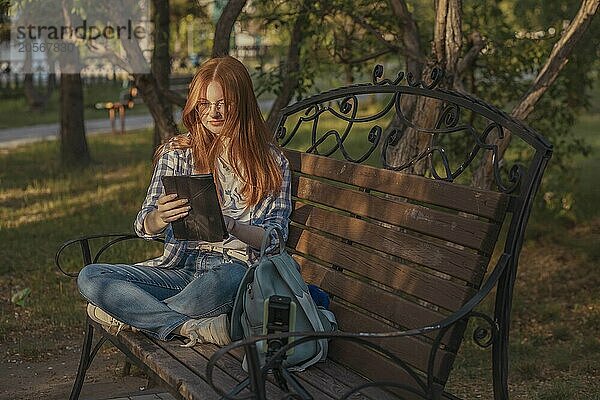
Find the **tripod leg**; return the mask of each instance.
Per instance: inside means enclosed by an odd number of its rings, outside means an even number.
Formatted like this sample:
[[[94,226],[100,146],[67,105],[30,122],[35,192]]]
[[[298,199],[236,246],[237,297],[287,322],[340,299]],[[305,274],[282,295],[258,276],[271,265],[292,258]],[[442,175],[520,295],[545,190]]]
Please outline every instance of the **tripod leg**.
[[[232,389],[228,394],[228,396],[232,396],[232,397],[238,394],[244,389],[250,386],[250,378],[246,378]]]
[[[250,344],[245,346],[246,358],[247,358],[248,366],[249,380],[251,388],[256,400],[266,400],[266,395],[265,382],[264,377],[261,372],[261,368],[259,360],[258,352],[255,344]]]
[[[281,368],[279,372],[288,385],[292,390],[294,392],[303,400],[313,400],[313,398],[304,388],[298,381],[295,376],[288,372],[286,368]]]

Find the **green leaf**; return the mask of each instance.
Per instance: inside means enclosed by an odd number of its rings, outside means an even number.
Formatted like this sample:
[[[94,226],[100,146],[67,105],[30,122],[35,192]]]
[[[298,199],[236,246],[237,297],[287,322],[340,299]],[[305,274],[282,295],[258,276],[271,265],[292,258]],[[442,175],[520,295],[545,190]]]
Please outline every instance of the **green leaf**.
[[[19,306],[24,307],[27,300],[31,292],[31,288],[25,288],[21,290],[20,290],[13,294],[11,298],[11,302]]]

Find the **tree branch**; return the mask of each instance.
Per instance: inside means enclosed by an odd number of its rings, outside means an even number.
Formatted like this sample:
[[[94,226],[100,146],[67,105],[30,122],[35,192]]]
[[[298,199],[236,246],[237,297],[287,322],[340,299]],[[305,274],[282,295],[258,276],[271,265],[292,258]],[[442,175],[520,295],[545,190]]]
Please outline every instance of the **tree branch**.
[[[387,48],[394,52],[398,52],[402,49],[396,45],[391,43],[383,37],[383,34],[370,24],[362,19],[359,18],[352,14],[348,14],[356,23],[365,29],[370,33],[381,43]]]
[[[287,57],[284,68],[281,72],[282,82],[281,90],[274,102],[272,106],[266,121],[267,125],[274,131],[279,113],[282,108],[288,105],[299,84],[300,57],[302,42],[305,37],[305,27],[308,25],[309,15],[312,11],[310,7],[306,7],[308,1],[301,3],[299,13],[294,23],[291,34]]]
[[[184,108],[187,100],[186,97],[170,89],[164,88],[162,85],[158,84],[158,91],[159,95],[163,97],[170,103],[179,106],[180,108]]]
[[[479,32],[475,31],[470,34],[469,38],[472,45],[465,55],[457,62],[456,73],[454,81],[454,88],[459,91],[466,92],[463,80],[462,78],[466,71],[470,70],[474,65],[481,51],[485,46],[485,41]]]
[[[407,66],[406,64],[407,70],[419,76],[421,75],[423,65],[426,58],[421,48],[420,41],[420,37],[418,27],[404,0],[391,0],[392,11],[399,20],[402,28],[402,40],[405,50],[406,48]]]
[[[216,25],[215,30],[214,41],[212,53],[212,57],[217,57],[224,56],[229,54],[231,32],[233,28],[234,24],[245,5],[247,0],[229,0],[222,13]]]
[[[479,32],[475,31],[470,34],[470,40],[472,44],[471,48],[467,52],[457,63],[457,74],[458,76],[462,75],[465,71],[469,69],[473,66],[481,51],[485,47],[486,43]]]
[[[559,40],[554,46],[548,59],[536,78],[534,82],[517,106],[513,110],[511,114],[514,117],[523,120],[531,113],[539,100],[546,91],[554,82],[560,72],[568,62],[568,58],[576,44],[581,38],[589,26],[600,4],[600,0],[583,0],[580,9]]]
[[[511,113],[512,117],[523,120],[529,116],[542,96],[554,82],[566,64],[575,46],[587,30],[600,4],[600,0],[583,0],[577,14],[553,48],[548,59],[538,74],[532,85]],[[490,152],[487,152],[482,161],[481,167],[477,170],[473,180],[474,184],[482,188],[490,188],[493,181],[493,169]],[[511,134],[507,131],[503,139],[496,139],[494,144],[498,146],[498,158],[502,159],[511,139]]]
[[[389,53],[393,51],[390,49],[386,49],[373,54],[367,55],[363,57],[355,59],[351,59],[351,60],[344,58],[341,54],[337,53],[337,55],[342,63],[350,65],[356,64],[360,64],[378,57]]]

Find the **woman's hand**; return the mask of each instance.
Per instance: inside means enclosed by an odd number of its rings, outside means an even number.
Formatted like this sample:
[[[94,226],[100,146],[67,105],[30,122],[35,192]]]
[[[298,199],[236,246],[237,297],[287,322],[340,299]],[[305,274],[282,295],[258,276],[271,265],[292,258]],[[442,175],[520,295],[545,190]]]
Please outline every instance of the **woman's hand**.
[[[163,195],[158,198],[157,203],[158,208],[147,215],[144,221],[144,230],[149,234],[156,234],[164,230],[168,224],[184,217],[188,215],[191,208],[188,204],[188,199],[177,199],[177,194],[171,194],[169,195]]]
[[[158,218],[166,225],[171,222],[175,221],[186,216],[191,208],[188,204],[188,199],[177,199],[177,194],[172,194],[168,195],[163,195],[158,198],[157,202],[158,206],[157,210]]]

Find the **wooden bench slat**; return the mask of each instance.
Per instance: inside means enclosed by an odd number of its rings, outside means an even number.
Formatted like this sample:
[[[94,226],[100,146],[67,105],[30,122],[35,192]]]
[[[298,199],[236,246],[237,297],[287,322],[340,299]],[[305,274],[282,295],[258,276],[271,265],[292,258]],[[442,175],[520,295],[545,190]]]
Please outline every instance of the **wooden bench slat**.
[[[315,399],[329,398],[330,395],[332,399],[340,398],[340,394],[347,392],[349,388],[366,382],[365,378],[361,378],[329,359],[324,362],[319,362],[303,372],[295,373],[295,375],[300,381],[309,384],[304,386],[307,390],[317,397]],[[395,398],[385,391],[375,388],[371,388],[360,393],[352,395],[349,399],[356,400],[368,399],[377,400],[390,400]],[[237,348],[232,350],[230,354],[239,364],[243,358],[245,351],[241,348]],[[345,377],[340,376],[340,371],[346,371]],[[318,390],[324,391],[320,395]],[[271,381],[273,377],[268,377]]]
[[[172,388],[173,388],[186,399],[194,400],[201,399],[219,399],[219,397],[212,389],[209,384],[193,372],[184,364],[172,357],[163,349],[142,333],[125,332],[121,332],[116,339],[125,345],[131,353],[146,365]]]
[[[335,377],[327,374],[320,370],[315,369],[311,367],[302,372],[296,373],[296,375],[300,380],[305,381],[316,387],[318,387],[325,393],[333,398],[339,398],[340,394],[348,392],[351,388],[346,385]],[[349,397],[349,399],[356,400],[378,400],[378,397],[368,397],[362,394],[357,393]]]
[[[341,393],[347,392],[350,388],[347,384],[339,380],[335,374],[328,374],[322,370],[312,367],[302,372],[295,373],[295,376],[301,380],[299,381],[304,381],[317,388],[319,388],[325,393],[333,398],[338,398]],[[385,392],[379,391],[372,391],[371,396],[366,397],[366,393],[362,394],[354,394],[348,399],[357,400],[380,400]],[[234,349],[233,353],[236,358],[242,359],[244,353],[242,349]],[[320,365],[324,363],[318,363],[314,365]]]
[[[347,386],[351,388],[357,387],[368,382],[368,380],[329,358],[321,363],[314,364],[311,368],[311,370],[317,370],[334,377]],[[360,390],[360,393],[370,397],[375,400],[397,400],[397,397],[386,391],[378,388],[371,387]]]
[[[338,271],[330,269],[296,254],[292,255],[302,268],[302,274],[305,280],[317,285],[330,294],[346,301],[351,304],[355,304],[368,311],[408,329],[421,327],[442,320],[445,315],[402,298],[379,288],[351,278]]]
[[[170,341],[156,341],[155,343],[157,344],[175,358],[185,365],[196,374],[202,377],[206,380],[206,367],[208,363],[208,358],[199,352],[189,348],[180,347],[183,341],[177,340],[172,340]],[[239,379],[235,379],[225,372],[228,371],[217,367],[214,369],[213,376],[213,381],[217,387],[227,393],[239,383]],[[251,392],[247,389],[245,389],[239,394],[248,394]],[[205,346],[207,345],[199,345],[195,348]]]
[[[463,186],[446,182],[358,164],[336,160],[331,158],[284,149],[284,153],[289,161],[292,170],[306,174],[333,180],[414,200],[501,221],[508,205],[509,197],[505,194]]]
[[[389,381],[403,384],[418,388],[419,386],[411,375],[391,360],[369,349],[363,347],[357,343],[348,341],[331,340],[330,347],[331,356],[338,362],[350,368],[373,381]],[[402,399],[417,399],[422,400],[422,397],[418,397],[410,392],[404,390],[394,389],[388,389],[400,394]],[[441,391],[442,389],[441,385],[434,382],[434,387]]]
[[[307,380],[296,374],[296,377],[300,377],[303,382],[302,386],[306,389],[307,392],[313,396],[313,398],[318,399],[333,400],[337,398],[337,395],[331,396],[323,390],[323,387],[315,385],[313,381]],[[230,354],[237,359],[240,366],[244,355],[244,350],[241,348],[236,348],[231,351]],[[273,375],[269,375],[267,379],[270,383],[274,381]],[[276,398],[282,398],[281,396]]]
[[[326,263],[342,267],[344,269],[363,276],[396,290],[419,298],[431,303],[450,310],[457,310],[474,292],[474,288],[417,270],[417,269],[381,256],[373,252],[367,251],[295,226],[290,226],[288,246],[296,251],[319,259]]]
[[[390,224],[395,225],[481,251],[487,254],[492,252],[498,230],[498,224],[482,221],[478,219],[469,218],[453,213],[443,212],[407,202],[400,202],[382,198],[363,192],[337,187],[317,180],[295,176],[292,181],[292,195],[304,199]]]
[[[414,367],[426,373],[428,368],[430,353],[432,347],[431,343],[425,342],[414,337],[397,337],[399,338],[371,339],[369,340],[385,348]],[[369,332],[373,333],[386,332],[390,332],[398,330],[393,327],[375,319],[370,316],[360,313],[334,300],[331,304],[330,308],[335,314],[342,329],[348,332]],[[438,349],[434,365],[433,374],[437,379],[443,382],[447,380],[450,367],[455,359],[455,354],[444,349]],[[344,346],[343,342],[338,346]],[[458,332],[462,336],[462,332]],[[456,339],[456,333],[454,335]]]
[[[485,272],[488,258],[475,253],[441,244],[428,242],[422,239],[361,220],[309,205],[296,202],[291,218],[293,222],[343,238],[400,258],[416,263],[474,284],[478,286]]]
[[[241,363],[241,359],[238,360],[233,352],[231,352],[222,356],[216,363],[217,367],[225,371],[234,379],[239,382],[240,382],[247,378],[248,374],[242,369]],[[193,350],[207,358],[209,358],[220,348],[213,344],[201,344],[203,345],[194,346]],[[267,380],[265,383],[265,389],[268,398],[281,398],[285,393],[271,381]]]

